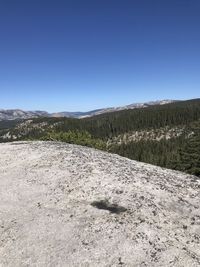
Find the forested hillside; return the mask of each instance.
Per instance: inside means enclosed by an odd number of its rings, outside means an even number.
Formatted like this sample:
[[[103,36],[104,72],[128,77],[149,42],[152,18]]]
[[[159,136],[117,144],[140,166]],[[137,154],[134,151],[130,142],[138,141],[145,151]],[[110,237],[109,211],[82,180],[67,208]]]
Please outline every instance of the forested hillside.
[[[68,118],[41,118],[25,120],[20,122],[2,122],[0,134],[0,139],[2,142],[16,140],[58,140],[66,142],[89,146],[109,151],[133,159],[150,163],[161,166],[185,171],[196,175],[200,175],[200,103],[200,99],[184,101],[163,105],[157,105],[141,109],[127,110],[104,114],[89,118],[81,119],[83,120]]]

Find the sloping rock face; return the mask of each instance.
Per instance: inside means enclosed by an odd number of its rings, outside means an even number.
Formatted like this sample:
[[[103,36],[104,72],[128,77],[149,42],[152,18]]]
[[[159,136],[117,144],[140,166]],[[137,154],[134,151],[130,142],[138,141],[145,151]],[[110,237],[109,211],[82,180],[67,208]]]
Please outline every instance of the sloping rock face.
[[[200,182],[194,177],[181,173],[129,160],[119,156],[84,147],[55,142],[17,142],[13,143],[0,144],[0,266],[133,266],[200,266]]]

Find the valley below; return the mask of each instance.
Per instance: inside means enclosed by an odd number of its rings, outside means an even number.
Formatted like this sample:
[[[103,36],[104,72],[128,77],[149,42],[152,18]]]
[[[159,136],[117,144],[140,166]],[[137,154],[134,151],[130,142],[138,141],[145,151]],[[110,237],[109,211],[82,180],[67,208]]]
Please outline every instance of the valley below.
[[[95,148],[123,156],[132,159],[171,169],[178,170],[194,175],[200,176],[200,99],[194,99],[185,101],[177,101],[172,103],[164,102],[155,105],[155,102],[149,103],[148,106],[130,108],[126,106],[127,109],[119,110],[81,119],[73,118],[53,117],[49,117],[44,114],[38,118],[7,120],[0,121],[0,142],[23,141],[61,141],[67,143],[81,145]]]

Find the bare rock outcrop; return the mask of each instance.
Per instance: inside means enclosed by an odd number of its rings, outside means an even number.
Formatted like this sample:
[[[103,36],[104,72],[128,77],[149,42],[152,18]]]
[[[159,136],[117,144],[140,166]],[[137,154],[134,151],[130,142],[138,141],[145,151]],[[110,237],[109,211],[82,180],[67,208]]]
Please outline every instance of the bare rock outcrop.
[[[16,142],[12,143],[0,144],[0,266],[139,266],[174,266],[200,266],[200,182],[196,177],[127,159],[119,156],[84,147],[56,142]]]

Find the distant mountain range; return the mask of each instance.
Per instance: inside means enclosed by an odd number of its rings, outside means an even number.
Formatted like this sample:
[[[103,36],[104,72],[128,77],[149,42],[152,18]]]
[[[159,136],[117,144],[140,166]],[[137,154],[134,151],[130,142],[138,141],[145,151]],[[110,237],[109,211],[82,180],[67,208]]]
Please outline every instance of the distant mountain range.
[[[82,119],[80,118],[90,117],[106,113],[114,112],[123,110],[139,108],[145,108],[149,106],[156,105],[163,105],[179,101],[177,100],[157,100],[159,101],[154,101],[142,103],[134,103],[129,105],[118,107],[112,107],[93,110],[86,112],[65,112],[49,113],[45,111],[26,111],[18,109],[10,109],[8,110],[0,109],[0,121],[5,120],[26,119],[42,117],[66,117],[77,118]]]

